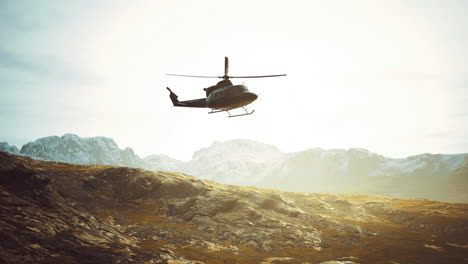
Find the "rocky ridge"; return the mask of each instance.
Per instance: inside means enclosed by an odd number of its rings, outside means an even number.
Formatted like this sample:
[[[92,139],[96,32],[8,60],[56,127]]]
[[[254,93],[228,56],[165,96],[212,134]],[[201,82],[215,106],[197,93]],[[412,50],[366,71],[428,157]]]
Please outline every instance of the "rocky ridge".
[[[85,166],[63,163],[38,161],[25,157],[0,153],[0,234],[4,239],[0,240],[0,262],[7,263],[273,263],[464,263],[468,255],[468,204],[445,203],[418,199],[401,200],[376,196],[294,193],[220,184],[212,181],[201,180],[180,173],[154,172],[141,169],[110,166]]]
[[[20,150],[15,146],[14,145],[10,145],[6,142],[0,142],[0,152],[5,152],[13,154],[19,154]]]
[[[41,138],[33,142],[28,143],[22,146],[20,154],[40,160],[51,161],[65,162],[88,165],[94,164],[103,165],[114,165],[143,168],[146,164],[141,158],[137,156],[131,148],[120,149],[112,138],[98,137],[82,138],[73,134],[66,134],[63,137],[53,136]]]

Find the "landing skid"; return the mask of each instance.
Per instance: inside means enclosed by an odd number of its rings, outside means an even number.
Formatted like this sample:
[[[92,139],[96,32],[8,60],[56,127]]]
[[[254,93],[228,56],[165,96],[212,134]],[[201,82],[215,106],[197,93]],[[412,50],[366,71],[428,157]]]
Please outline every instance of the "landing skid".
[[[249,113],[245,107],[241,107],[243,108],[245,112],[244,114],[232,115],[230,114],[229,110],[213,110],[210,112],[207,113],[209,114],[222,112],[226,112],[230,115],[227,117],[231,118],[232,117],[236,117],[249,115],[255,112],[255,110],[253,110],[250,112]],[[234,109],[229,109],[232,110]]]

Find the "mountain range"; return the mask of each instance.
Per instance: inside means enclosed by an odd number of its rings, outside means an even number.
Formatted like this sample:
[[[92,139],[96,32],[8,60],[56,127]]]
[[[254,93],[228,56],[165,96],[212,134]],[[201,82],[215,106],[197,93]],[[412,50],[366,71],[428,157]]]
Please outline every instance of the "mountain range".
[[[397,159],[390,158],[359,148],[345,150],[341,149],[328,150],[314,148],[292,153],[284,153],[275,146],[245,139],[240,139],[222,142],[214,142],[211,146],[196,151],[190,161],[183,162],[164,155],[150,155],[142,159],[130,148],[120,149],[113,139],[104,137],[83,138],[72,134],[67,134],[61,137],[55,136],[42,138],[22,146],[21,150],[4,142],[0,144],[0,151],[23,155],[41,160],[65,162],[80,164],[116,165],[160,171],[182,172],[203,179],[213,180],[221,183],[277,189],[300,192],[322,192],[375,194],[393,197],[408,198],[424,198],[456,202],[468,202],[468,194],[461,186],[467,186],[468,178],[467,162],[468,154],[423,154]]]

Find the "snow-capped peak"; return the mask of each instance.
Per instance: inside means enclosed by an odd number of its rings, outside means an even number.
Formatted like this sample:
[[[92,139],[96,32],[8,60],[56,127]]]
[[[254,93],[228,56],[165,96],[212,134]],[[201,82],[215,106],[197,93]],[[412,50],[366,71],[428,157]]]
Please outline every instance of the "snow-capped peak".
[[[0,151],[9,153],[13,154],[17,154],[19,153],[19,149],[15,146],[14,145],[10,145],[6,142],[0,142]]]
[[[135,154],[131,148],[127,148],[124,150],[119,149],[117,145],[113,139],[105,137],[94,137],[82,138],[74,134],[66,134],[61,137],[53,136],[42,138],[24,145],[21,149],[21,154],[44,160],[67,162],[79,164],[93,164],[116,165],[135,167],[144,167],[144,162]]]

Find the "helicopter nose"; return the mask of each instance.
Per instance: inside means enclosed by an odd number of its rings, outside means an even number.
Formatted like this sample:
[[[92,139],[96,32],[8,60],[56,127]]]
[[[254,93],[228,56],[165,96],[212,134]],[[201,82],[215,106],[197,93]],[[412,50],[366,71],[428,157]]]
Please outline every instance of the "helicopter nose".
[[[247,98],[245,99],[251,102],[255,101],[258,97],[255,93],[249,92],[244,92],[244,98]]]

